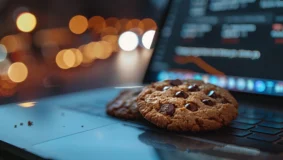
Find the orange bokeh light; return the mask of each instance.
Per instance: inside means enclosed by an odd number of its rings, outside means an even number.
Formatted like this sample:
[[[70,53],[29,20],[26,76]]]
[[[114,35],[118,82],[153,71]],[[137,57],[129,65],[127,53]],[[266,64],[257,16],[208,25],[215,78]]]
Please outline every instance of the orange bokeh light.
[[[85,45],[83,45],[79,47],[79,49],[81,52],[83,57],[82,64],[88,64],[92,63],[95,59],[95,56],[94,58],[90,58],[92,57],[91,54],[92,53],[91,46],[87,44]]]
[[[118,36],[116,35],[107,35],[101,38],[103,39],[101,40],[109,42],[111,44],[112,48],[112,49],[114,52],[118,52],[119,51],[118,40]]]
[[[35,15],[34,15],[31,13],[25,12],[21,14],[17,17],[16,24],[19,30],[23,32],[31,32],[36,27],[37,21]]]
[[[112,27],[107,27],[105,28],[104,28],[101,34],[101,37],[108,35],[118,35],[118,30],[116,28]]]
[[[144,30],[144,26],[142,22],[141,24],[141,21],[137,19],[133,19],[131,20],[126,24],[126,28],[127,30],[138,29],[142,31],[143,33]]]
[[[117,25],[118,27],[120,25],[121,26],[119,31],[121,32],[119,33],[126,31],[127,30],[126,26],[129,21],[128,19],[124,18],[122,19],[121,19],[117,22],[115,26]],[[117,28],[116,26],[115,28]]]
[[[156,30],[157,29],[157,25],[154,20],[153,20],[149,18],[146,18],[141,21],[139,22],[142,23],[138,26],[144,26],[144,31],[151,30]]]
[[[11,81],[12,80],[14,82],[18,83],[22,82],[27,78],[28,74],[28,70],[25,64],[21,62],[16,62],[11,65],[10,66],[8,70],[8,75]]]
[[[101,33],[102,31],[106,26],[106,24],[104,18],[100,16],[94,16],[90,18],[88,22],[88,26],[91,30],[92,28],[94,32],[97,33]]]
[[[81,34],[87,30],[88,26],[88,22],[87,18],[81,15],[77,15],[73,17],[72,17],[69,23],[69,29],[75,34]]]
[[[5,45],[6,48],[8,53],[14,52],[17,51],[19,43],[17,37],[13,35],[9,35],[4,37],[1,39],[1,44]]]
[[[103,52],[98,52],[96,53],[96,57],[99,59],[106,59],[110,57],[112,53],[113,52],[111,43],[110,43],[106,41],[99,41],[101,42],[97,42],[103,47]]]
[[[78,49],[72,48],[74,49],[70,49],[75,55],[75,65],[74,63],[73,67],[77,67],[78,66],[82,63],[83,59],[83,56],[80,50]]]
[[[107,18],[105,22],[106,22],[107,27],[113,27],[117,29],[119,31],[121,28],[121,24],[119,22],[118,18],[114,17],[109,17],[111,18]]]

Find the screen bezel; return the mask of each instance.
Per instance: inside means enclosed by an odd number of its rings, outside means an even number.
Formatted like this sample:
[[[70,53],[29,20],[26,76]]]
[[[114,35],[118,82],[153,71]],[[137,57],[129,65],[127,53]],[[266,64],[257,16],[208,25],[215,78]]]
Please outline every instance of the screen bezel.
[[[255,100],[260,98],[261,97],[267,98],[269,101],[276,100],[276,103],[281,101],[282,103],[283,101],[283,96],[274,95],[266,94],[261,94],[245,92],[231,90],[227,89],[228,90],[236,96],[241,97],[241,99],[244,99],[249,100],[253,99]],[[169,11],[172,5],[172,1],[174,0],[168,0],[168,2],[163,14],[154,38],[157,41],[151,46],[157,46],[159,45],[159,41],[161,36],[160,31],[162,31],[163,28],[165,24],[166,18],[168,17]],[[152,67],[153,57],[156,51],[156,47],[154,47],[153,52],[151,56],[145,73],[143,79],[143,84],[149,84],[153,82],[152,78],[150,76],[150,68]]]

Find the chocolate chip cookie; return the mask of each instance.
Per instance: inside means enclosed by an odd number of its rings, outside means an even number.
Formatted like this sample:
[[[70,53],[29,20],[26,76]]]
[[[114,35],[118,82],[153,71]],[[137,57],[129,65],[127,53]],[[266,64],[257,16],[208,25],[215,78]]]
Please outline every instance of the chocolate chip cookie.
[[[138,95],[141,91],[141,89],[135,89],[131,90],[125,90],[121,92],[120,93],[114,100],[107,105],[107,110],[106,110],[109,115],[124,119],[139,119],[141,116],[138,110],[137,106],[136,99]]]
[[[238,113],[238,103],[228,91],[224,89],[211,84],[205,83],[203,81],[187,80],[182,81],[177,79],[178,80],[169,80],[154,83],[146,87],[138,96],[137,101],[139,110],[143,117],[159,127],[175,131],[194,131],[192,132],[201,131],[214,130],[227,125],[234,119],[235,119]]]

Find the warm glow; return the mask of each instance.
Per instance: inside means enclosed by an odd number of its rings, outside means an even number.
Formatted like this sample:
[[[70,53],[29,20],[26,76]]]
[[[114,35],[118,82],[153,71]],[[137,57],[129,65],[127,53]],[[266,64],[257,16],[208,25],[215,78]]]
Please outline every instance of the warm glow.
[[[19,30],[21,30],[23,32],[31,32],[36,26],[37,22],[36,18],[33,14],[26,12],[21,14],[17,17],[16,24]]]
[[[122,18],[124,19],[120,19],[117,23],[117,26],[121,26],[119,31],[121,32],[125,32],[127,30],[126,26],[129,21],[128,19]],[[116,26],[115,28],[117,28]]]
[[[120,35],[118,42],[119,45],[122,50],[127,51],[131,51],[136,49],[138,45],[139,42],[138,37],[134,32],[128,31]]]
[[[35,106],[36,102],[25,102],[23,103],[19,103],[18,106],[22,107],[27,108]]]
[[[2,44],[0,44],[0,62],[4,61],[5,60],[7,55],[7,51],[6,47]]]
[[[91,52],[90,56],[92,57],[89,57],[95,59],[98,58],[98,56],[102,57],[104,56],[102,56],[104,52],[104,47],[101,43],[97,42],[92,42],[88,44],[90,47],[91,51],[90,54]]]
[[[147,49],[150,49],[151,48],[151,44],[152,44],[155,33],[155,30],[150,30],[148,31],[143,34],[142,41],[143,46]]]
[[[109,42],[111,44],[112,48],[113,51],[118,52],[119,51],[118,40],[118,36],[116,35],[108,35],[101,38],[103,39],[101,40]]]
[[[88,26],[88,22],[87,18],[81,15],[77,15],[77,16],[72,17],[69,23],[69,29],[75,34],[81,34],[87,30]]]
[[[105,28],[104,28],[101,34],[101,37],[103,37],[107,35],[117,35],[118,34],[118,30],[116,28],[112,27],[107,27]]]
[[[74,67],[76,64],[76,53],[75,53],[70,49],[64,49],[66,50],[62,50],[57,54],[56,58],[56,62],[59,68],[64,69],[68,69]]]
[[[57,64],[59,68],[63,69],[67,69],[71,67],[68,67],[65,63],[63,59],[64,53],[66,50],[63,50],[59,51],[59,52],[56,56],[56,64]]]
[[[27,78],[28,74],[28,70],[25,64],[21,62],[17,62],[13,63],[9,68],[8,71],[8,75],[10,79],[14,82],[18,83],[22,82]]]
[[[15,52],[17,50],[19,45],[20,45],[16,36],[12,35],[7,35],[9,36],[6,36],[1,39],[1,43],[6,47],[8,53]]]
[[[106,26],[106,24],[104,18],[100,16],[93,16],[93,17],[89,19],[88,23],[88,27],[92,29],[94,29],[92,30],[96,33],[101,33],[102,31]]]
[[[37,31],[34,36],[34,43],[39,47],[44,47],[44,45],[52,43],[56,43],[58,45],[69,45],[74,42],[73,41],[73,39],[76,37],[68,30],[70,29],[64,28],[54,28],[52,29],[46,29]]]
[[[0,62],[0,79],[4,77],[2,76],[7,76],[7,79],[9,79],[7,75],[8,74],[8,70],[11,64],[10,60],[8,59],[3,60],[5,61]]]
[[[80,50],[78,49],[71,49],[71,51],[75,54],[76,60],[74,65],[73,66],[73,67],[77,67],[78,66],[82,63],[83,59],[83,56]]]
[[[112,53],[113,49],[112,51],[112,47],[111,43],[110,43],[106,41],[100,41],[99,44],[102,45],[103,49],[103,52],[98,52],[96,53],[96,57],[99,59],[106,59],[110,57]]]
[[[115,30],[120,30],[121,28],[121,24],[120,24],[118,19],[115,17],[109,17],[111,18],[107,18],[105,22],[106,22],[107,27],[113,27],[117,29]]]
[[[81,51],[83,58],[82,63],[85,64],[89,64],[94,61],[95,57],[92,51],[92,46],[88,44],[84,45],[83,45],[79,47],[80,52]]]
[[[64,62],[66,66],[70,68],[74,66],[76,62],[76,56],[74,52],[73,54],[73,51],[69,49],[64,52],[63,53],[63,62]]]
[[[126,24],[126,28],[127,30],[136,31],[138,35],[139,34],[142,34],[144,30],[144,26],[142,22],[141,24],[141,21],[137,19],[133,19],[131,20]]]
[[[147,18],[143,19],[140,23],[143,23],[139,25],[142,26],[144,26],[144,29],[145,31],[150,30],[156,30],[157,29],[157,25],[154,20],[153,20],[149,18]]]

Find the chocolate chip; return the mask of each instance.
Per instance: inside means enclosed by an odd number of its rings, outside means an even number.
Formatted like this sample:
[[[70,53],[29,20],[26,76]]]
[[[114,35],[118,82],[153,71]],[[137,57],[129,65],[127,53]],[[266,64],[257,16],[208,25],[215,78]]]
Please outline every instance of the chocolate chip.
[[[214,102],[209,99],[206,99],[202,100],[203,103],[207,105],[212,106],[214,105]]]
[[[179,97],[186,98],[188,97],[188,94],[183,91],[179,91],[175,93],[175,97]]]
[[[193,84],[189,86],[188,87],[188,91],[194,92],[195,91],[199,91],[199,86],[197,84]]]
[[[210,90],[207,95],[212,98],[217,98],[217,95],[214,90]]]
[[[177,79],[176,80],[172,80],[170,81],[170,85],[175,86],[177,86],[183,84],[183,82],[181,80]]]
[[[171,88],[171,86],[164,86],[163,89],[163,91],[165,91]]]
[[[196,104],[192,103],[189,103],[185,104],[186,109],[190,110],[191,111],[197,111],[198,110],[198,106]]]
[[[172,104],[164,104],[162,105],[161,106],[159,112],[163,114],[169,115],[172,116],[175,112],[175,106]]]
[[[33,124],[33,122],[32,121],[28,121],[28,126],[32,126]]]

